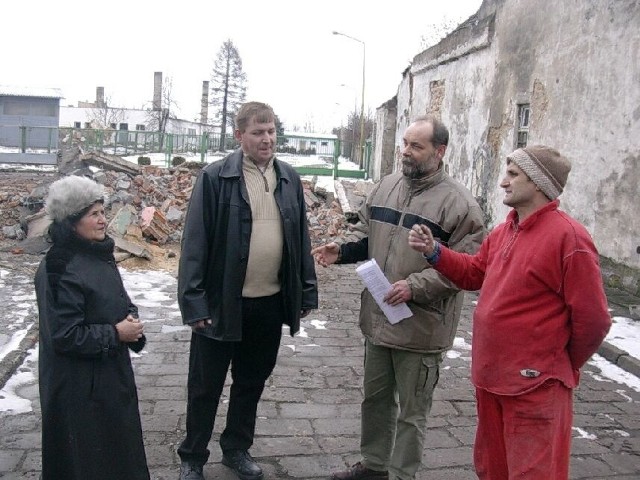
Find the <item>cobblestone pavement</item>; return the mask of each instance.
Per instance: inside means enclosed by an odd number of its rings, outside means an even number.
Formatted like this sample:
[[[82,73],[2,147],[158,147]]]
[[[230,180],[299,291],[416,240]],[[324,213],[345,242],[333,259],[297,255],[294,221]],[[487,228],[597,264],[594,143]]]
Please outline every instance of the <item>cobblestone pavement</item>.
[[[266,479],[305,479],[328,478],[329,473],[359,460],[359,412],[362,390],[363,341],[357,323],[361,286],[352,266],[335,266],[318,270],[322,307],[304,320],[302,334],[293,338],[283,335],[278,364],[269,381],[260,405],[253,455],[263,467]],[[175,450],[184,436],[185,420],[187,364],[190,331],[182,326],[175,297],[176,283],[171,275],[127,272],[125,279],[130,294],[140,308],[148,337],[147,349],[134,360],[148,460],[153,480],[177,479],[179,460]],[[640,393],[604,377],[598,368],[591,364],[585,368],[580,387],[576,390],[575,422],[570,479],[609,479],[630,480],[640,478]],[[472,450],[476,421],[473,391],[469,379],[470,347],[470,317],[476,296],[468,293],[455,347],[445,359],[433,407],[419,479],[464,480],[476,478],[472,465]],[[0,479],[38,479],[40,466],[40,415],[37,390],[36,351],[32,350],[4,389],[23,399],[17,411],[0,411]],[[224,422],[228,390],[225,390],[211,446],[212,455],[204,470],[207,479],[231,480],[236,477],[220,463],[221,455],[217,440]]]

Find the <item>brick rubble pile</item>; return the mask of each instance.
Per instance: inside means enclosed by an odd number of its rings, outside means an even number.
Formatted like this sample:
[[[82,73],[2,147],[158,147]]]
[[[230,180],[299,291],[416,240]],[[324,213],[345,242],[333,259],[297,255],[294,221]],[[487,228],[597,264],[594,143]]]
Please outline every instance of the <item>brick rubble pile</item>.
[[[98,170],[85,168],[82,172],[105,186],[106,199],[105,206],[111,235],[159,245],[178,243],[181,236],[184,218],[193,185],[202,164],[185,164],[174,168],[162,168],[154,166],[139,167],[137,175],[105,169]],[[42,208],[48,185],[61,176],[55,173],[0,172],[0,240],[18,241],[28,237],[31,219],[44,216]],[[312,244],[316,245],[345,233],[347,225],[341,206],[332,193],[315,187],[314,182],[303,180],[310,233]]]

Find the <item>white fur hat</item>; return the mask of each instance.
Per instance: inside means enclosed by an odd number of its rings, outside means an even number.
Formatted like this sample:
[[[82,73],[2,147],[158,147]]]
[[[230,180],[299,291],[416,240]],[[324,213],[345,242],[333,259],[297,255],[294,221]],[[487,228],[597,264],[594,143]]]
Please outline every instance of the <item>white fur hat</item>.
[[[105,200],[103,196],[104,192],[103,186],[85,177],[75,176],[69,176],[58,180],[50,185],[48,195],[45,201],[45,208],[50,218],[55,221],[61,221],[71,216],[80,212],[97,201]]]

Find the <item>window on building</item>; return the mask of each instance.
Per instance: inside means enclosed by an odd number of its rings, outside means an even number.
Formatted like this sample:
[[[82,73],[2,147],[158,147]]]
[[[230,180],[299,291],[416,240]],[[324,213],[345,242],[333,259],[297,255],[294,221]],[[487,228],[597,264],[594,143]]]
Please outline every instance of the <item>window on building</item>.
[[[6,115],[29,115],[29,107],[28,103],[24,102],[16,101],[5,100],[4,105],[3,113]]]
[[[188,128],[188,135],[196,135],[196,129],[192,128]]]
[[[523,148],[527,146],[528,136],[530,117],[530,104],[518,104],[518,124],[517,135],[516,148]]]
[[[89,129],[92,128],[91,123],[92,122],[85,122],[84,127],[85,129]]]
[[[74,128],[81,128],[81,122],[74,122]]]
[[[119,130],[128,131],[128,123],[120,123],[119,126]]]
[[[56,116],[56,109],[54,104],[50,102],[44,102],[36,101],[31,103],[31,115],[36,116]]]
[[[110,128],[114,130],[117,128],[117,124],[115,123],[110,123]]]
[[[136,124],[136,127],[135,127],[137,131],[144,131],[145,129],[145,125],[141,124]]]
[[[328,146],[328,142],[326,141],[322,141],[321,144],[322,147],[326,147]]]

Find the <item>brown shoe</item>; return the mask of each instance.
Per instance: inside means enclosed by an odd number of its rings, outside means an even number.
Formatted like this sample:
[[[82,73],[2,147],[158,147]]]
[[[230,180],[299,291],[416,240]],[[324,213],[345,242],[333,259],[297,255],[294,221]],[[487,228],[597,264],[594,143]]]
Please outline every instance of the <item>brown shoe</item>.
[[[332,480],[388,480],[389,476],[387,471],[379,471],[366,468],[360,461],[347,470],[338,472],[332,474]]]

